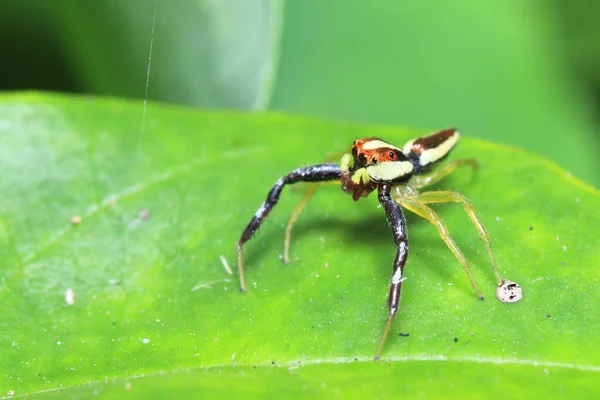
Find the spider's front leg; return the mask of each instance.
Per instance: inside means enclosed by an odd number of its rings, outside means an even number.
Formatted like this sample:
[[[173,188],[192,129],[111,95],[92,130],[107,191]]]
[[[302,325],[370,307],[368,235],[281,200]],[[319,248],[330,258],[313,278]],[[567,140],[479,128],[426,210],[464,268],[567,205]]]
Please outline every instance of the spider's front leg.
[[[385,211],[389,226],[392,230],[395,242],[397,246],[397,252],[394,261],[394,271],[392,276],[390,290],[388,300],[389,313],[385,328],[382,334],[376,354],[375,359],[378,360],[384,344],[391,328],[394,318],[398,310],[400,303],[402,283],[404,281],[403,272],[408,255],[408,241],[405,217],[399,204],[394,201],[391,196],[391,185],[387,184],[379,185],[378,196],[379,200]]]
[[[331,164],[327,163],[303,168],[298,168],[287,175],[279,179],[274,185],[268,194],[267,198],[254,215],[244,230],[237,245],[238,271],[240,282],[240,289],[242,292],[246,291],[246,285],[244,277],[242,248],[245,242],[251,239],[259,228],[262,223],[276,204],[285,185],[300,182],[316,182],[338,180],[340,179],[340,166],[336,164]]]

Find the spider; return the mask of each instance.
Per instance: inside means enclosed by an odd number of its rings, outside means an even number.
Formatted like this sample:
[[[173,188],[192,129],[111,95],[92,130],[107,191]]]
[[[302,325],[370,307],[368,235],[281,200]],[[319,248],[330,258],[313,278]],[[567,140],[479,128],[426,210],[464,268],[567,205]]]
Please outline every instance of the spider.
[[[402,149],[375,137],[355,140],[350,154],[343,154],[340,165],[327,163],[296,169],[276,182],[268,194],[266,201],[261,205],[244,230],[237,245],[238,269],[241,292],[247,289],[244,277],[242,247],[256,232],[278,201],[285,185],[303,182],[341,181],[342,190],[350,195],[356,201],[377,190],[378,199],[384,210],[397,247],[388,300],[389,314],[376,353],[375,360],[379,358],[395,316],[399,308],[402,284],[405,280],[404,269],[408,255],[408,242],[406,222],[401,206],[426,219],[436,227],[440,236],[463,267],[478,297],[483,300],[483,296],[474,278],[466,258],[453,240],[440,216],[426,204],[452,202],[461,204],[486,246],[493,272],[498,282],[496,295],[502,302],[516,302],[522,298],[522,290],[519,285],[502,277],[498,271],[489,236],[470,202],[461,193],[450,191],[418,191],[423,188],[438,182],[460,167],[469,166],[475,169],[479,166],[474,159],[462,159],[449,162],[443,167],[434,171],[434,167],[448,156],[457,143],[460,135],[456,129],[446,129],[427,136],[409,141]],[[314,193],[318,184],[313,184],[290,216],[286,230],[283,262],[288,262],[292,226]]]

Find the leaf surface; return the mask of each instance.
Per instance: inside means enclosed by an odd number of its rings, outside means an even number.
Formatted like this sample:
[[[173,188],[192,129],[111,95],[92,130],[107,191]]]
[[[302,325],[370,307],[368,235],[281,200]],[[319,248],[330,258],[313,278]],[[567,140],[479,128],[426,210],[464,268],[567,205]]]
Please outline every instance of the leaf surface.
[[[275,393],[298,397],[321,395],[351,398],[408,396],[419,397],[483,397],[511,389],[525,395],[569,395],[584,397],[597,392],[600,352],[596,338],[598,330],[600,194],[546,160],[520,150],[472,139],[465,133],[452,159],[477,157],[481,164],[479,172],[457,171],[438,188],[461,191],[473,202],[493,239],[501,274],[523,285],[525,296],[520,303],[502,304],[494,298],[495,283],[483,244],[459,205],[435,206],[469,260],[487,300],[478,301],[463,271],[429,223],[408,214],[410,250],[401,308],[379,363],[372,360],[387,314],[386,300],[395,249],[389,228],[374,196],[355,203],[335,185],[323,185],[299,219],[292,240],[292,263],[281,265],[284,224],[306,186],[285,188],[280,202],[255,238],[245,248],[249,293],[238,293],[234,244],[275,180],[298,166],[322,162],[329,154],[346,151],[355,138],[377,136],[399,145],[423,133],[391,127],[370,127],[269,113],[202,112],[151,103],[141,131],[142,105],[120,100],[25,93],[0,96],[0,346],[0,394],[32,394],[34,398],[107,396],[164,398],[168,395],[241,395],[258,398]],[[223,255],[235,273],[230,274],[219,258]],[[65,295],[72,290],[74,303]]]

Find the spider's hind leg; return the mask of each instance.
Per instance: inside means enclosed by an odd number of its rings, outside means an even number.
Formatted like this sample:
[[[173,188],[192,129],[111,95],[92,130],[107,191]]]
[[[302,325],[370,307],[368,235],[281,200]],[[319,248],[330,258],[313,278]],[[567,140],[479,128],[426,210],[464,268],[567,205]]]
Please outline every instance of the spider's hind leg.
[[[410,184],[413,188],[418,189],[432,185],[442,180],[452,173],[458,168],[468,166],[476,170],[478,169],[479,165],[475,159],[461,159],[455,160],[449,162],[438,170],[422,175],[413,176]]]
[[[461,204],[465,212],[469,217],[472,223],[476,229],[479,235],[484,242],[486,247],[494,275],[498,281],[499,288],[508,282],[513,283],[503,278],[499,273],[493,252],[490,236],[479,218],[473,206],[465,196],[457,192],[447,191],[429,191],[429,192],[420,193],[419,200],[424,203],[438,203],[455,202]],[[513,298],[512,301],[519,301]]]
[[[289,255],[290,251],[291,239],[291,233],[293,226],[304,209],[316,192],[320,184],[321,183],[311,183],[305,192],[302,198],[298,203],[290,215],[286,226],[284,243],[283,262],[284,264],[288,264],[290,260],[290,256]]]
[[[478,297],[483,301],[484,298],[475,280],[471,269],[465,256],[453,240],[446,226],[439,215],[422,201],[421,202],[421,197],[405,196],[398,196],[397,199],[401,204],[404,207],[432,223],[437,229],[440,236],[459,262],[463,267]]]

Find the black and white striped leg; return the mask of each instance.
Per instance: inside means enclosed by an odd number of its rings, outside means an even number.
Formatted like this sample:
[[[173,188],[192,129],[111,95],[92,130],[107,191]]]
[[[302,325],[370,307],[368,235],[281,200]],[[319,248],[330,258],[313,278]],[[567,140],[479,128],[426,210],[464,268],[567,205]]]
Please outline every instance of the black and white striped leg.
[[[389,314],[384,331],[381,337],[375,358],[378,359],[390,330],[395,316],[398,310],[400,302],[404,268],[408,255],[408,241],[405,217],[399,204],[392,199],[390,194],[391,190],[391,185],[380,185],[378,193],[379,200],[385,211],[389,226],[392,230],[395,242],[397,246],[397,252],[394,261],[394,271],[392,276],[390,290],[388,300]]]
[[[244,278],[242,250],[244,243],[251,239],[269,214],[278,201],[281,193],[285,185],[300,182],[314,182],[340,180],[340,166],[336,164],[331,164],[327,163],[303,168],[298,168],[287,175],[279,179],[274,185],[270,191],[265,202],[261,205],[244,230],[237,245],[238,266],[238,270],[240,281],[240,289],[242,292],[246,291],[246,286]]]

